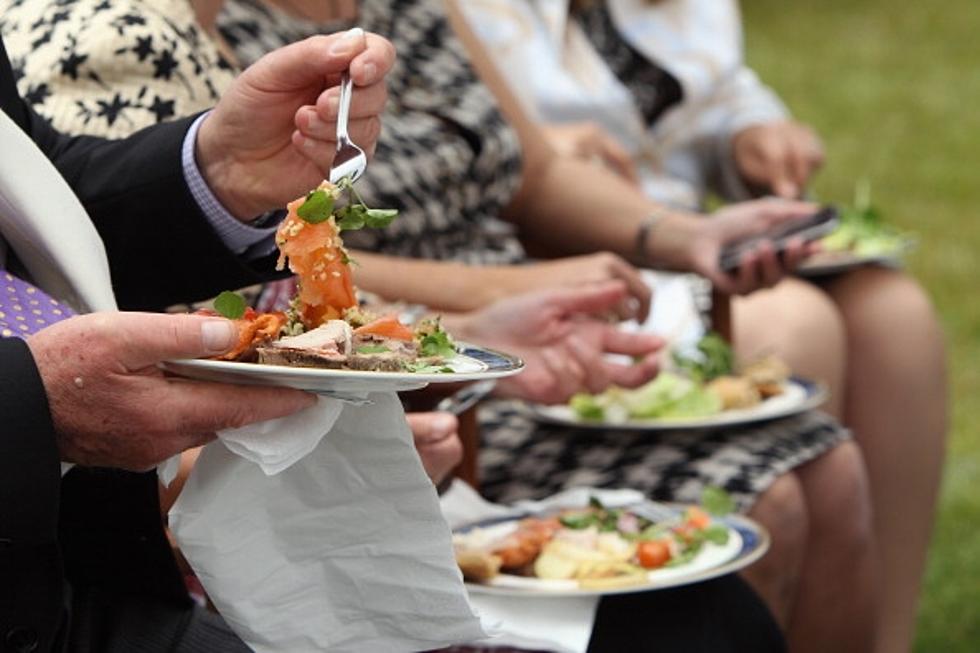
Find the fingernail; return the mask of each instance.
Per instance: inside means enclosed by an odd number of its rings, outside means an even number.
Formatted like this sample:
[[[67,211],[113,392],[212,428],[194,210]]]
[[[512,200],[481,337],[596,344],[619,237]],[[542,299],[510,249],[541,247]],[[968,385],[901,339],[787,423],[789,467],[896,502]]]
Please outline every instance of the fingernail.
[[[308,131],[318,133],[323,131],[324,126],[324,122],[315,115],[311,115],[308,121]]]
[[[201,329],[202,339],[202,343],[205,353],[214,354],[226,352],[237,342],[238,336],[238,330],[236,326],[233,322],[225,320],[211,320],[203,323]]]
[[[434,416],[431,424],[433,433],[445,436],[451,434],[456,428],[456,419],[452,415],[445,413],[441,413]]]
[[[312,151],[317,148],[317,143],[314,139],[303,137],[302,148],[308,151]]]
[[[346,54],[352,50],[356,41],[363,37],[363,31],[360,27],[356,27],[349,30],[337,41],[330,47],[330,53],[336,55],[341,55]]]
[[[339,93],[332,93],[328,95],[326,102],[327,106],[331,113],[335,113],[338,111],[339,103]]]

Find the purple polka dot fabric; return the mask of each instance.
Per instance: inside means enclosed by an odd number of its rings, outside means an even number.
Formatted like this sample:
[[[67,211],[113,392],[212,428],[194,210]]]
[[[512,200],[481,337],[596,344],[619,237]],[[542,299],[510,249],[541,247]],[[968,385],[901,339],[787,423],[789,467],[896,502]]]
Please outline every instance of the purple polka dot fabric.
[[[13,337],[24,338],[54,323],[75,315],[71,308],[52,298],[39,289],[0,269],[0,337],[8,338]]]

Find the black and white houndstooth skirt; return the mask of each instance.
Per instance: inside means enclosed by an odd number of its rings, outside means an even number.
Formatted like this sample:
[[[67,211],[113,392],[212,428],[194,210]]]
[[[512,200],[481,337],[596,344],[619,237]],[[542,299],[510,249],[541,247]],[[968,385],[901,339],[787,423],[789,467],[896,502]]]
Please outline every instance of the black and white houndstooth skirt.
[[[851,437],[849,432],[826,414],[817,411],[769,422],[707,430],[649,431],[585,429],[538,423],[518,401],[489,402],[480,409],[481,449],[479,458],[481,493],[490,500],[501,503],[545,497],[567,488],[581,486],[637,489],[657,501],[697,502],[704,487],[711,485],[721,487],[731,494],[741,511],[747,511],[759,495],[780,476],[815,459]]]

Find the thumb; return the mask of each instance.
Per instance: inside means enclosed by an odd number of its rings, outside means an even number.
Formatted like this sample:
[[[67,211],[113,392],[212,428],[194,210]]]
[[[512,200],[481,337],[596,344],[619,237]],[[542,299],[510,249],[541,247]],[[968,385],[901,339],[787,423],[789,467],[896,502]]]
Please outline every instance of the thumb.
[[[110,327],[121,346],[117,352],[117,360],[128,369],[134,370],[153,365],[168,359],[195,358],[214,356],[228,351],[238,343],[239,331],[234,322],[226,319],[207,316],[154,314],[146,313],[117,313],[106,319],[113,321]]]

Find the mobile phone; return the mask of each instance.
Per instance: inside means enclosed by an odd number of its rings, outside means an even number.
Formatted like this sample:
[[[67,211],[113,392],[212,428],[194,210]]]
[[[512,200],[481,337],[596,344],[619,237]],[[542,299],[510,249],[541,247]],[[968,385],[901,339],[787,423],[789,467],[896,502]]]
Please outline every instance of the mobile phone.
[[[762,242],[767,241],[771,243],[777,254],[781,254],[786,248],[789,241],[795,238],[800,238],[805,242],[815,241],[832,232],[839,225],[839,213],[835,207],[827,206],[812,215],[783,223],[766,232],[733,242],[724,248],[720,257],[720,268],[725,271],[732,271],[739,266],[743,254],[752,250]]]

